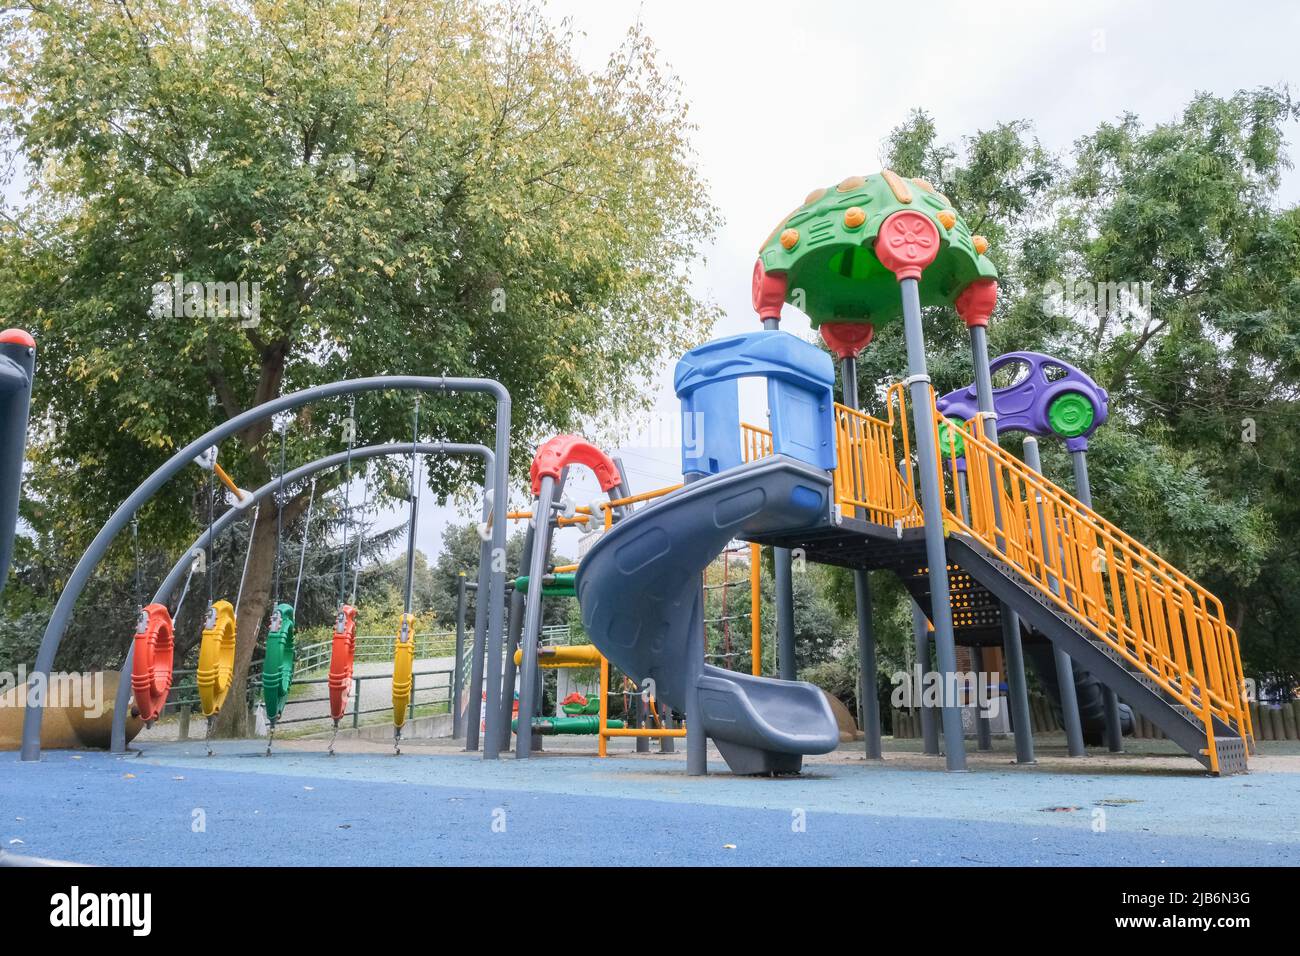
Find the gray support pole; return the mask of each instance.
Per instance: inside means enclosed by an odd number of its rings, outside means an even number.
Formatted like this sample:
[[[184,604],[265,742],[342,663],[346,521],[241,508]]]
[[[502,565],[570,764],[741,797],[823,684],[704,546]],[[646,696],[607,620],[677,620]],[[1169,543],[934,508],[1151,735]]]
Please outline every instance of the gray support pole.
[[[854,569],[855,594],[858,622],[858,648],[860,664],[859,697],[863,717],[864,751],[866,759],[882,759],[882,738],[880,707],[877,692],[877,675],[878,669],[872,617],[872,603],[868,572],[862,569]]]
[[[790,549],[774,547],[775,604],[778,644],[778,673],[781,680],[791,681],[797,680],[795,655],[792,556]]]
[[[1102,690],[1105,721],[1105,734],[1107,746],[1110,752],[1118,753],[1123,751],[1123,737],[1118,698],[1114,690],[1104,684]],[[1092,499],[1088,469],[1086,447],[1071,452],[1076,488],[1076,497],[1087,507],[1092,508]]]
[[[675,725],[672,714],[672,708],[661,702],[657,701],[661,721],[663,729],[673,729]],[[660,737],[660,749],[660,754],[675,753],[675,738],[671,737]]]
[[[277,476],[257,490],[250,492],[242,507],[229,509],[216,519],[211,529],[205,529],[174,565],[153,596],[150,603],[168,603],[170,596],[181,583],[197,553],[202,552],[231,525],[243,517],[248,507],[257,504],[278,491],[280,480]],[[115,699],[110,748],[112,753],[124,753],[126,749],[125,732],[126,716],[131,695],[130,684],[135,642],[131,640],[121,670]],[[485,475],[492,476],[493,451],[481,445],[439,442],[426,442],[417,444],[417,451],[422,454],[468,454],[482,456],[485,461]],[[348,452],[339,452],[299,467],[284,475],[284,484],[292,484],[334,467],[347,464]],[[412,445],[408,442],[357,448],[350,452],[353,460],[409,454]]]
[[[74,569],[59,598],[41,642],[29,681],[20,758],[25,761],[39,760],[44,693],[53,663],[76,601],[117,534],[130,522],[132,516],[175,475],[189,466],[195,457],[230,437],[281,412],[329,398],[371,391],[404,390],[487,393],[496,400],[495,472],[492,486],[504,488],[511,415],[510,394],[500,383],[486,379],[412,376],[379,376],[331,383],[303,390],[266,402],[230,419],[186,445],[157,469],[122,503],[96,535]],[[503,492],[495,502],[494,546],[504,548],[505,496]],[[496,613],[494,635],[499,652],[501,613]],[[494,574],[494,584],[499,594],[504,582],[502,574]]]
[[[508,588],[509,594],[507,617],[502,698],[500,703],[503,734],[500,745],[503,750],[511,747],[510,724],[514,707],[514,689],[519,671],[519,667],[514,660],[515,651],[522,646],[522,641],[525,594],[512,585]],[[527,570],[525,563],[530,561],[536,538],[535,526],[530,522],[526,527],[525,536],[521,553],[519,570],[521,574]],[[520,685],[522,697],[522,679]]]
[[[878,668],[873,624],[870,586],[867,571],[860,568],[854,570],[855,605],[858,627],[858,651],[860,670],[858,699],[864,737],[864,752],[867,759],[882,759],[880,708],[876,690]],[[856,357],[846,355],[841,358],[842,397],[846,407],[856,411],[860,408],[857,382]]]
[[[939,482],[939,459],[932,412],[931,391],[927,367],[918,282],[917,278],[902,278],[899,283],[902,301],[909,368],[909,396],[911,400],[924,519],[924,529],[937,657],[943,683],[942,720],[947,769],[952,773],[966,770],[965,748],[960,713],[953,695],[952,680],[956,670],[955,648],[943,524],[943,494]]]
[[[641,728],[649,728],[651,723],[648,717],[649,712],[648,703],[643,690],[636,694],[636,727]],[[640,736],[634,738],[635,744],[634,753],[648,753],[651,749],[649,737]]]
[[[1020,621],[1017,613],[1006,604],[1000,604],[1000,612],[1009,698],[1016,750],[1016,763],[1035,763],[1033,736]],[[972,325],[969,330],[978,406],[984,414],[984,433],[992,443],[998,441],[997,421],[993,396],[986,330],[983,325]],[[1001,527],[1001,503],[999,495],[994,493],[995,522]],[[990,481],[996,489],[995,478],[991,467]]]
[[[1086,750],[1084,744],[1072,663],[1067,653],[1053,643],[1053,654],[1059,689],[1059,695],[1069,755],[1073,757],[1086,756]],[[1030,436],[1024,439],[1023,447],[1026,464],[1036,473],[1042,475],[1042,465],[1037,439]],[[1037,506],[1038,521],[1045,559],[1048,552],[1049,542],[1048,527],[1044,508],[1040,499]],[[1059,583],[1051,586],[1053,593],[1060,593]]]
[[[477,583],[475,587],[475,611],[474,636],[470,670],[470,692],[466,710],[465,735],[467,752],[478,751],[480,731],[483,712],[484,669],[486,649],[487,603],[490,594],[491,558],[492,552],[491,539],[489,535],[481,540]],[[483,518],[485,525],[491,514],[490,496],[484,495]]]
[[[931,670],[931,660],[929,630],[929,622],[919,604],[912,599],[912,613],[915,656],[920,677],[916,689],[917,695],[924,695],[924,676]],[[936,708],[925,704],[922,696],[919,710],[924,754],[935,756],[940,755],[939,734],[939,725],[936,719]]]
[[[983,715],[983,709],[979,704],[977,695],[976,707],[974,717],[976,728],[977,751],[991,751],[991,729],[988,718]],[[957,477],[964,513],[970,515],[970,506],[968,480],[964,460],[959,458],[957,464]],[[977,689],[984,673],[983,649],[978,644],[970,647],[973,667],[976,675]]]
[[[792,565],[792,558],[789,549],[774,547],[775,607],[778,660],[778,676],[783,680],[793,681],[797,679],[795,664]],[[779,319],[767,318],[762,321],[764,330],[774,331],[779,329]],[[688,728],[691,718],[688,713]]]
[[[464,732],[464,717],[460,705],[463,689],[463,668],[465,648],[466,587],[467,583],[465,575],[461,570],[457,579],[456,616],[456,638],[454,656],[452,691],[453,739],[460,739]]]
[[[686,683],[684,707],[687,726],[687,774],[693,776],[707,775],[707,737],[699,698],[698,679],[703,672],[705,648],[704,635],[704,601],[703,578],[701,577],[695,599],[695,612],[691,619],[691,628],[686,650],[687,664]]]
[[[983,713],[983,709],[977,696],[975,704],[975,718],[977,747],[977,751],[988,751],[992,750],[991,735],[991,730],[988,718]],[[976,674],[976,686],[977,692],[984,673],[984,665],[983,648],[977,645],[971,647],[972,666]]]
[[[15,537],[35,363],[35,349],[26,333],[9,329],[0,342],[0,592],[3,592],[12,556]]]
[[[519,721],[515,744],[515,759],[528,759],[532,748],[531,717],[537,697],[535,677],[538,669],[537,636],[540,632],[543,590],[542,581],[547,569],[546,565],[550,547],[550,526],[557,481],[549,475],[543,475],[536,500],[534,545],[532,549],[522,637],[523,657],[520,673],[520,692]]]
[[[490,561],[491,573],[488,600],[489,619],[487,633],[487,724],[485,731],[484,759],[498,759],[500,750],[497,741],[501,740],[499,728],[493,725],[500,720],[495,710],[501,694],[501,680],[505,584],[508,486],[507,481],[509,432],[511,425],[510,406],[508,402],[497,406],[496,434],[497,450],[492,486],[495,490],[492,499],[492,535]]]
[[[502,722],[507,734],[500,742],[502,749],[510,749],[509,727],[512,714],[514,710],[514,688],[519,669],[514,660],[514,653],[521,645],[525,603],[525,594],[516,588],[511,590],[507,618],[503,684],[503,692],[501,700]],[[524,554],[531,553],[529,548]]]

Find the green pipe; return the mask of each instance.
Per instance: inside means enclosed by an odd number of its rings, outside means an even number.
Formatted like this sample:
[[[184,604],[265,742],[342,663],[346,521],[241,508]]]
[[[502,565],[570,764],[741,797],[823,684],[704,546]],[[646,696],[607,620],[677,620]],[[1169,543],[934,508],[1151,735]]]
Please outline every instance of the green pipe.
[[[576,597],[575,573],[551,573],[543,576],[543,596]],[[516,578],[514,583],[515,589],[523,593],[527,593],[529,581],[529,577],[525,575]]]
[[[533,717],[531,724],[533,732],[543,736],[558,735],[596,735],[599,731],[599,715],[595,716],[547,717]],[[625,726],[622,720],[609,719],[606,726],[611,729],[621,729]],[[511,731],[517,731],[518,718],[511,721]]]

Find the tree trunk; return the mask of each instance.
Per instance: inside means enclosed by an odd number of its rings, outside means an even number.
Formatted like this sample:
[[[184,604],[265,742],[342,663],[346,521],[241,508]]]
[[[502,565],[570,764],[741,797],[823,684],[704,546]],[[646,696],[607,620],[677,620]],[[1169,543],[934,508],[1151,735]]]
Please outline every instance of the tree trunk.
[[[242,599],[237,613],[235,666],[230,695],[218,718],[214,737],[251,737],[250,709],[245,703],[251,659],[258,642],[264,640],[271,605],[276,553],[276,510],[273,498],[264,500],[255,532]],[[307,495],[301,495],[285,504],[283,520],[285,540],[282,548],[280,600],[292,603],[297,567],[298,542],[293,533],[298,519],[306,507]]]

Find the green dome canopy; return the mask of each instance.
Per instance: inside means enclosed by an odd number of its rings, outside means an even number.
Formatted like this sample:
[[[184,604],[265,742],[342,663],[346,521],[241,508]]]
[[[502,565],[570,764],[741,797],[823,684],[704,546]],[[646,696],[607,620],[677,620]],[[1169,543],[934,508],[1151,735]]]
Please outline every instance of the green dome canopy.
[[[890,170],[868,176],[852,176],[833,187],[814,190],[801,206],[778,224],[759,251],[759,263],[764,274],[785,273],[787,280],[785,299],[808,315],[814,328],[829,322],[868,322],[878,326],[901,319],[901,304],[896,277],[881,264],[874,253],[874,243],[882,223],[897,211],[914,210],[933,220],[940,238],[940,251],[919,282],[922,305],[953,305],[958,294],[975,279],[998,277],[996,269],[984,254],[988,241],[973,235],[947,198],[922,179],[904,180]]]

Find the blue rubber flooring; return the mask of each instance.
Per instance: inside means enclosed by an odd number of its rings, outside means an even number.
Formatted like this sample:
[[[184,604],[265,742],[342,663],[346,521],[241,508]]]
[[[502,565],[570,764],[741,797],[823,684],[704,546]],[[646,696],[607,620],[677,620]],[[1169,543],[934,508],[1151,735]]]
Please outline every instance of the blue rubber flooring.
[[[685,777],[684,762],[552,756],[521,762],[452,755],[325,754],[287,751],[265,759],[253,741],[223,743],[211,759],[195,744],[154,746],[142,757],[48,751],[40,763],[22,764],[13,753],[0,754],[0,849],[15,853],[106,865],[762,865],[1300,865],[1300,791],[1295,774],[1259,773],[1217,780],[1195,774],[1053,774],[1013,767],[960,775],[861,763],[817,765],[800,778]]]

